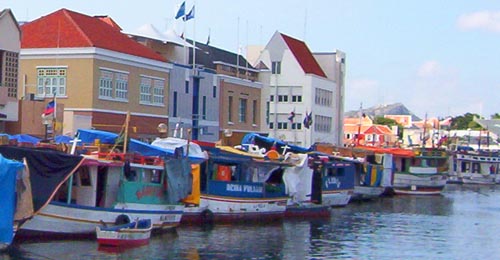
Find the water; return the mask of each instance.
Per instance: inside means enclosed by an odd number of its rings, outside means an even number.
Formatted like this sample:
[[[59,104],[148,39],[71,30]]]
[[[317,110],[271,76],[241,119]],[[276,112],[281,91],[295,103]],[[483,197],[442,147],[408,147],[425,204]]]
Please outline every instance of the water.
[[[498,258],[500,248],[496,239],[500,233],[500,187],[490,187],[449,185],[442,196],[423,197],[407,196],[380,199],[376,201],[350,204],[346,207],[333,209],[331,219],[308,221],[297,220],[259,225],[217,225],[211,228],[191,227],[181,227],[175,232],[153,237],[149,245],[120,252],[109,252],[98,249],[97,243],[91,240],[75,241],[50,241],[35,243],[19,243],[7,252],[0,255],[0,259],[390,259],[485,259]]]

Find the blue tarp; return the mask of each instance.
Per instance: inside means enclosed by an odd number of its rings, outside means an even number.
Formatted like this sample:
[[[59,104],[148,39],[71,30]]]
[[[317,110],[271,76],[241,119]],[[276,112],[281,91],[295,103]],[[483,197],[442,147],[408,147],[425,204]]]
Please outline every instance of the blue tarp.
[[[254,133],[247,133],[243,138],[241,142],[243,144],[252,144],[257,145],[261,148],[263,147],[269,151],[274,144],[278,152],[282,153],[285,146],[287,147],[286,151],[290,152],[299,153],[306,153],[312,150],[311,148],[307,148],[286,143],[280,140],[268,137],[262,136],[258,134]]]
[[[41,139],[30,135],[24,134],[16,134],[18,135],[13,135],[8,138],[11,140],[17,140],[18,143],[29,143],[36,144],[40,142],[41,140]]]
[[[71,141],[75,139],[69,136],[61,135],[54,137],[54,140],[57,145],[58,144],[63,143],[68,144],[72,144]]]
[[[10,244],[13,239],[13,225],[15,209],[16,197],[15,191],[17,171],[25,166],[22,163],[4,158],[0,153],[0,191],[2,192],[2,196],[0,196],[0,243]]]
[[[174,156],[174,149],[167,149],[145,143],[135,139],[130,139],[127,151],[132,152],[136,152],[144,156],[151,156],[170,157]],[[114,133],[99,130],[83,129],[78,129],[78,137],[82,143],[94,143],[94,139],[99,139],[100,143],[107,144],[114,144],[119,135]],[[194,157],[190,156],[188,160],[192,163],[200,163],[204,161],[204,158]]]

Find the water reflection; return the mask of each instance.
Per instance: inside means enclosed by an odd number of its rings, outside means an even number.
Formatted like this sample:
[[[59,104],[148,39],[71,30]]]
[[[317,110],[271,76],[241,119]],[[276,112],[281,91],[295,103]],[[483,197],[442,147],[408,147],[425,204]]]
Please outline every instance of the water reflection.
[[[451,185],[447,187],[443,196],[433,196],[425,197],[405,196],[390,198],[364,203],[350,204],[346,207],[332,209],[332,218],[307,221],[287,221],[262,225],[218,225],[206,228],[194,227],[180,227],[176,232],[153,237],[149,245],[115,252],[98,250],[97,242],[92,240],[74,241],[56,241],[40,243],[23,243],[0,255],[0,259],[187,259],[385,259],[389,258],[404,259],[490,259],[499,254],[500,250],[495,239],[500,231],[500,208],[497,201],[500,196],[500,187]]]

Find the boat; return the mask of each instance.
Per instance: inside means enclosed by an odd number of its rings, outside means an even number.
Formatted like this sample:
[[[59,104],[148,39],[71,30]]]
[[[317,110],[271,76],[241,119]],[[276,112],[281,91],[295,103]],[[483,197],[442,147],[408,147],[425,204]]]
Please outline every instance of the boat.
[[[329,205],[323,205],[320,201],[312,199],[311,195],[312,191],[312,182],[314,171],[308,166],[309,155],[300,153],[298,154],[288,152],[285,156],[285,160],[293,164],[293,166],[285,168],[283,178],[285,184],[286,192],[288,196],[287,204],[285,214],[285,219],[304,219],[330,217],[331,213]],[[317,171],[316,174],[320,174]]]
[[[421,148],[407,149],[395,147],[391,148],[364,146],[358,148],[371,151],[376,155],[384,155],[383,164],[388,166],[392,165],[393,178],[392,183],[393,190],[396,195],[440,195],[444,189],[447,182],[448,166],[448,154],[444,149],[432,148]],[[390,154],[390,158],[385,156]]]
[[[150,219],[141,219],[125,224],[113,226],[109,226],[105,225],[95,227],[97,242],[99,246],[125,247],[129,247],[140,246],[148,244],[150,239],[152,228],[152,223]]]
[[[340,160],[353,163],[355,168],[354,180],[355,184],[353,193],[351,197],[351,201],[355,201],[370,200],[378,198],[384,195],[391,195],[393,191],[392,188],[392,158],[390,154],[376,154],[372,151],[355,147],[338,147],[328,144],[315,144],[314,149],[318,151],[326,153]]]
[[[14,218],[16,210],[16,180],[19,173],[24,168],[23,164],[17,161],[7,159],[0,154],[0,189],[2,192],[2,205],[0,208],[0,251],[5,250],[12,242],[15,235],[14,224]]]
[[[253,221],[261,222],[282,220],[286,209],[287,200],[282,179],[283,169],[292,165],[280,161],[267,158],[269,157],[244,152],[232,147],[210,145],[204,144],[202,148],[208,152],[208,160],[198,166],[200,188],[199,203],[187,203],[182,219],[182,223],[190,224],[217,223],[237,223]]]
[[[28,236],[49,236],[75,238],[80,237],[92,237],[95,233],[95,227],[103,222],[109,225],[125,224],[134,219],[150,219],[152,223],[154,232],[158,232],[171,230],[179,225],[184,207],[180,200],[189,194],[191,182],[189,162],[182,158],[176,158],[169,152],[138,141],[132,143],[141,147],[144,154],[118,152],[113,149],[117,134],[96,130],[78,129],[78,141],[83,145],[73,149],[81,155],[82,161],[65,182],[59,186],[52,199],[42,210],[20,228],[19,235]]]
[[[332,154],[316,151],[312,147],[308,148],[290,144],[284,142],[270,137],[265,137],[255,133],[249,133],[244,136],[242,140],[242,145],[259,146],[258,150],[263,149],[267,151],[275,150],[279,154],[286,154],[290,152],[298,154],[307,154],[308,158],[308,167],[312,170],[311,179],[311,186],[306,188],[311,200],[318,204],[331,207],[341,207],[347,205],[354,191],[354,167],[353,163],[336,159]]]
[[[469,151],[461,150],[453,153],[451,157],[450,175],[456,183],[465,184],[491,185],[499,183],[500,179],[499,169],[500,163],[500,153],[497,151]]]

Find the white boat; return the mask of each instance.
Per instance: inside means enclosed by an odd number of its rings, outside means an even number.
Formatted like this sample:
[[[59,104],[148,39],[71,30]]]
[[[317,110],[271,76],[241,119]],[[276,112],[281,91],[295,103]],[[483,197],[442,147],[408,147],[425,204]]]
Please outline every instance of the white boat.
[[[490,185],[499,183],[500,179],[499,169],[500,163],[500,156],[499,152],[483,151],[458,151],[453,154],[452,158],[453,158],[451,167],[450,175],[455,177],[460,182],[464,184],[479,184]]]
[[[394,154],[394,168],[395,166],[393,187],[396,194],[419,195],[440,195],[447,183],[448,163],[448,156],[445,150],[431,149],[423,149],[412,150],[413,154],[405,155],[400,155]]]
[[[123,246],[130,247],[139,246],[148,244],[150,239],[152,228],[152,224],[150,219],[142,219],[126,224],[115,226],[98,226],[95,228],[97,241],[100,246],[104,246],[123,247]]]

